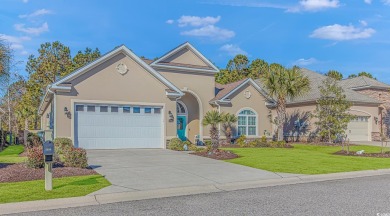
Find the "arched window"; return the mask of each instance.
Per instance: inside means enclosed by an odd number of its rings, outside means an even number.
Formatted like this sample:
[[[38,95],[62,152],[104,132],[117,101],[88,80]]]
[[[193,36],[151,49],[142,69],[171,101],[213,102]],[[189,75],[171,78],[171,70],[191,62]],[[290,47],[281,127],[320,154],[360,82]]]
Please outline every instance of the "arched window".
[[[252,136],[256,136],[257,134],[257,114],[253,111],[249,109],[244,109],[238,113],[238,131],[237,129],[238,135]]]
[[[179,101],[177,101],[177,115],[185,115],[187,114],[187,110],[186,107],[183,102]]]

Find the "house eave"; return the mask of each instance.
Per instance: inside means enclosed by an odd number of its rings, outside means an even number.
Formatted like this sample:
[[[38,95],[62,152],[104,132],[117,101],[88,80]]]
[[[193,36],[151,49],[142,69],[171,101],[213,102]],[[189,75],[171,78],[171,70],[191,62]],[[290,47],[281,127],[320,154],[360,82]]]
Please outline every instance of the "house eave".
[[[183,67],[179,66],[165,65],[154,64],[153,66],[151,63],[151,67],[153,68],[160,69],[168,69],[178,71],[188,72],[186,71],[195,72],[201,74],[215,74],[219,72],[220,71],[215,70],[203,69],[199,68]]]

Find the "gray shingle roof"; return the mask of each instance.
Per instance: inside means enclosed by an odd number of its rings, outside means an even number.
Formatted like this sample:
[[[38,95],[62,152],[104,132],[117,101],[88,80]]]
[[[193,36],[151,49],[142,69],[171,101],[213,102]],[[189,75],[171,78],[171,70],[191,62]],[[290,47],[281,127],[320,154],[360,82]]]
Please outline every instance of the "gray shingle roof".
[[[303,74],[309,78],[310,82],[310,86],[311,90],[306,94],[300,97],[294,98],[294,100],[292,100],[288,99],[287,103],[290,104],[300,103],[305,102],[310,102],[315,101],[320,98],[321,94],[319,88],[323,83],[323,82],[327,77],[319,73],[302,68],[301,70]],[[362,94],[356,92],[346,87],[342,84],[341,86],[343,89],[346,96],[347,100],[352,102],[369,103],[370,103],[378,104],[382,102]],[[263,85],[259,79],[255,81],[264,89]]]
[[[364,76],[360,76],[358,77],[341,80],[341,84],[347,88],[354,89],[370,88],[389,89],[390,87],[390,85],[384,83],[374,79]]]
[[[210,102],[216,101],[221,99],[228,94],[234,89],[240,85],[247,80],[247,78],[245,79],[231,83],[223,85],[223,84],[216,83],[215,88],[215,95],[216,95]]]

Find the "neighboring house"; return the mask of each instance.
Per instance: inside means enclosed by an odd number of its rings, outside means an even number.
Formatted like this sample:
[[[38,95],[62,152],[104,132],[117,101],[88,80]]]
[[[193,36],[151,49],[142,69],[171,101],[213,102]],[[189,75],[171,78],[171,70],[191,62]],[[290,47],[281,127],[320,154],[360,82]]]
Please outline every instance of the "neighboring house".
[[[90,149],[139,148],[165,148],[167,141],[175,137],[194,142],[197,136],[201,140],[209,138],[209,128],[203,126],[201,121],[206,112],[214,110],[236,114],[239,119],[238,126],[234,131],[235,135],[242,134],[246,135],[250,138],[257,138],[272,131],[272,127],[270,123],[271,107],[274,101],[267,97],[265,93],[257,83],[249,79],[226,85],[219,85],[215,83],[215,74],[220,70],[215,66],[189,43],[184,43],[154,61],[141,59],[129,49],[123,45],[118,47],[91,63],[75,71],[50,85],[45,94],[39,109],[39,113],[42,117],[42,129],[51,134],[45,137],[68,137],[72,139],[75,146]]]
[[[388,91],[390,86],[372,79],[364,77],[358,77],[356,78],[343,80],[339,82],[340,85],[343,89],[348,101],[352,102],[352,106],[350,109],[350,113],[358,116],[348,124],[347,135],[350,141],[365,141],[378,140],[378,134],[380,134],[380,117],[383,101],[371,95],[367,92],[363,92],[366,88],[361,89],[352,87],[363,87],[360,83],[361,80],[370,80],[376,84],[369,87],[378,87],[380,83],[380,91]],[[321,96],[319,88],[327,77],[323,75],[306,69],[300,69],[310,80],[311,90],[306,94],[293,100],[289,100],[287,104],[287,112],[289,113],[286,125],[285,126],[285,135],[292,136],[299,134],[308,136],[312,133],[315,133],[316,127],[314,123],[317,119],[311,118],[311,114],[316,110],[316,102]],[[302,127],[299,132],[296,126],[295,122],[307,123],[307,127]],[[377,94],[378,89],[371,90]],[[260,85],[262,83],[257,80],[256,82]],[[371,92],[372,95],[376,95],[375,94]]]

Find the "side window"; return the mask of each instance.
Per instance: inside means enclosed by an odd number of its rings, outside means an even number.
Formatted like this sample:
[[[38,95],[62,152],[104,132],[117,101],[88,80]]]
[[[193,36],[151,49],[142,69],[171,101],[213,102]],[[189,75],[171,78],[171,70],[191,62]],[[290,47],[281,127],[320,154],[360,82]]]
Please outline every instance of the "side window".
[[[126,106],[124,106],[123,109],[123,113],[130,113],[130,107]]]
[[[119,108],[116,106],[112,106],[111,108],[111,112],[118,112]]]
[[[88,106],[87,107],[87,112],[95,112],[95,106],[90,105]]]
[[[140,107],[133,107],[133,113],[140,113],[140,109],[141,111]]]
[[[146,114],[150,114],[152,112],[152,108],[144,108],[144,110]]]
[[[100,112],[108,112],[108,106],[100,106]]]
[[[76,105],[76,111],[84,111],[84,105]]]

